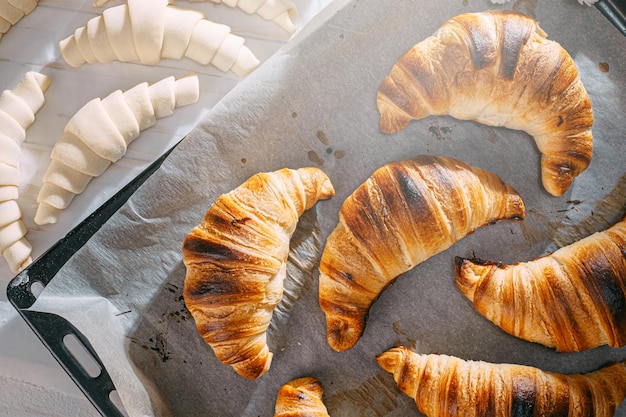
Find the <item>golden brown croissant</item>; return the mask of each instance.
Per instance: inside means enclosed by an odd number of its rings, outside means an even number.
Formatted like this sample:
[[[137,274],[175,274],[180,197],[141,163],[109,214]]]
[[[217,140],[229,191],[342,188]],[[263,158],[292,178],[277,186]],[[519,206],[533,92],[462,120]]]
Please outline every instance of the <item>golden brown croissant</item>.
[[[184,301],[195,320],[198,331],[222,362],[232,366],[237,373],[249,379],[258,378],[269,369],[272,356],[266,343],[266,333],[274,308],[281,299],[290,239],[296,227],[300,215],[321,199],[327,199],[334,195],[334,190],[327,176],[318,168],[303,168],[294,170],[286,169],[254,175],[233,191],[220,196],[207,212],[201,224],[193,229],[185,238],[182,249],[187,272],[184,287]]]
[[[580,417],[584,416],[611,417],[626,395],[626,362],[614,363],[592,373],[567,375],[549,372],[528,366],[508,364],[495,364],[478,361],[467,361],[444,355],[424,355],[415,353],[404,347],[395,347],[378,356],[377,360],[383,369],[393,374],[400,390],[416,401],[417,408],[429,417],[461,416],[491,416],[498,417],[521,416],[559,416]]]
[[[586,169],[592,157],[592,133],[593,115],[589,97],[579,77],[575,62],[558,43],[546,39],[546,34],[534,20],[520,13],[509,11],[489,11],[481,13],[468,13],[457,16],[447,21],[431,36],[417,44],[399,58],[379,88],[377,102],[381,114],[380,127],[383,132],[392,133],[404,129],[412,119],[419,119],[432,115],[449,115],[459,119],[476,121],[488,125],[527,131],[533,137],[541,154],[542,179],[545,189],[554,196],[562,195],[569,187],[576,176]]]
[[[479,312],[507,332],[520,338],[568,352],[581,351],[603,345],[617,347],[626,346],[626,217],[611,227],[558,250],[551,254],[526,263],[519,263],[511,266],[499,263],[456,258],[456,278],[459,289],[474,305]]]
[[[339,214],[339,224],[327,239],[320,266],[319,299],[321,307],[326,314],[328,342],[333,349],[340,351],[351,348],[361,336],[370,306],[381,293],[396,277],[432,256],[446,249],[480,226],[504,219],[518,220],[524,218],[524,204],[517,192],[494,174],[450,157],[419,156],[405,161],[390,163],[378,169],[345,200]]]
[[[322,400],[323,388],[319,380],[313,377],[304,377],[293,380],[282,386],[278,393],[276,403],[274,417],[329,417],[328,412]]]

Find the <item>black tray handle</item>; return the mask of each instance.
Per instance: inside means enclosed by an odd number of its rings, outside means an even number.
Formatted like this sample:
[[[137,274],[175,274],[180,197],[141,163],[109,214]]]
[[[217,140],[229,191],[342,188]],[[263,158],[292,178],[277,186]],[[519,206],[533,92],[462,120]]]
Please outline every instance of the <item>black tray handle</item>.
[[[626,0],[601,0],[594,4],[598,10],[617,28],[622,35],[626,36]]]
[[[22,315],[36,334],[44,343],[48,349],[72,379],[91,402],[100,414],[107,417],[124,417],[123,413],[111,399],[111,393],[115,391],[115,387],[103,364],[87,338],[69,322],[62,317],[51,313],[23,310]],[[64,342],[65,337],[70,334],[76,337],[100,368],[99,374],[94,377],[90,376]]]
[[[28,267],[11,280],[7,288],[7,298],[46,347],[94,406],[100,414],[106,417],[124,417],[124,415],[111,399],[111,393],[115,390],[115,386],[100,359],[87,338],[67,320],[55,314],[28,310],[35,302],[37,297],[32,291],[33,285],[38,284],[45,287],[68,261],[101,227],[159,167],[175,146],[174,146],[149,166],[105,203],[79,224]],[[69,334],[73,335],[83,346],[100,368],[99,374],[95,377],[91,377],[64,343],[64,339]]]

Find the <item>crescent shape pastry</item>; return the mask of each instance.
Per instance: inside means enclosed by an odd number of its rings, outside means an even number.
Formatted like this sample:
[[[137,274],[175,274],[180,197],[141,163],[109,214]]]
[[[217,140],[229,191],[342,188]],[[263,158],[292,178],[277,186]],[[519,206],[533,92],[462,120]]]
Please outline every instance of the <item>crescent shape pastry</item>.
[[[541,155],[542,186],[552,195],[561,196],[570,186],[574,178],[587,168],[592,158],[592,132],[593,116],[591,102],[579,76],[576,64],[567,52],[556,42],[548,40],[536,21],[518,12],[506,11],[487,11],[456,16],[444,23],[434,34],[415,45],[398,59],[378,90],[377,103],[381,115],[380,127],[383,132],[392,133],[404,129],[412,119],[420,119],[432,115],[449,115],[459,119],[476,121],[491,126],[501,126],[526,132],[532,136]]]
[[[466,361],[452,356],[418,354],[404,347],[395,347],[379,355],[377,361],[383,369],[392,374],[400,390],[416,401],[417,408],[428,417],[481,416],[507,417],[526,416],[612,417],[626,395],[626,363],[613,363],[593,372],[584,374],[562,374],[544,371],[534,367],[511,364],[495,364],[479,361]]]
[[[50,79],[46,75],[32,71],[26,73],[14,90],[4,90],[0,96],[0,165],[0,252],[7,262],[12,272],[16,273],[21,271],[32,262],[32,247],[26,237],[27,230],[22,220],[22,213],[17,201],[19,194],[21,145],[26,135],[26,131],[35,120],[35,116],[45,102],[44,94],[50,85]]]
[[[531,261],[513,265],[460,258],[456,259],[456,274],[457,286],[481,314],[507,332],[517,337],[568,352],[582,351],[607,344],[613,347],[626,346],[626,217],[602,232],[597,232],[570,245],[561,248],[551,254]]]
[[[150,85],[146,81],[124,92],[117,90],[102,99],[96,98],[88,102],[69,120],[64,129],[64,134],[57,140],[51,152],[51,162],[44,174],[41,188],[37,197],[38,206],[34,220],[38,225],[56,223],[61,211],[68,207],[75,195],[82,193],[92,178],[99,176],[113,163],[123,157],[129,144],[139,136],[141,131],[154,125],[157,119],[171,115],[175,108],[195,103],[199,98],[199,81],[195,73],[178,79],[171,76]]]
[[[357,342],[363,332],[370,307],[386,287],[400,275],[432,256],[445,250],[478,227],[504,219],[519,220],[524,217],[524,204],[518,193],[493,173],[470,166],[459,160],[447,157],[421,156],[408,160],[390,163],[378,169],[344,201],[339,214],[339,223],[327,240],[320,264],[319,302],[326,315],[328,344],[337,351],[349,349]]]
[[[127,4],[111,7],[104,10],[102,14],[89,20],[86,26],[77,28],[74,33],[61,41],[59,45],[62,56],[69,66],[78,67],[86,63],[104,63],[112,61],[131,62],[138,62],[144,65],[155,65],[163,59],[180,59],[186,57],[204,65],[212,64],[223,72],[232,71],[242,78],[259,65],[259,61],[245,44],[243,37],[232,34],[230,27],[209,21],[204,14],[195,10],[177,7],[166,0],[129,0]]]
[[[323,387],[319,380],[313,377],[302,377],[290,381],[281,387],[277,395],[274,417],[329,417],[327,409],[322,400],[323,392]]]
[[[14,25],[18,23],[24,16],[30,14],[35,9],[38,4],[38,0],[4,0],[0,2],[0,38]]]
[[[267,20],[274,22],[289,33],[293,33],[297,29],[298,19],[298,13],[295,4],[287,0],[209,0],[214,3],[227,5],[227,6],[239,8],[249,14],[257,14]],[[111,0],[94,0],[93,5],[96,7],[103,6]],[[193,2],[200,2],[208,0],[189,0]]]
[[[320,169],[307,167],[295,170],[285,168],[274,172],[256,174],[232,191],[219,197],[206,213],[201,223],[188,234],[182,245],[183,258],[187,269],[183,292],[185,303],[195,320],[198,332],[211,347],[220,361],[231,366],[239,375],[254,380],[269,370],[272,357],[266,342],[266,333],[274,308],[281,299],[290,240],[301,214],[321,199],[327,199],[334,195],[334,190],[327,176]]]

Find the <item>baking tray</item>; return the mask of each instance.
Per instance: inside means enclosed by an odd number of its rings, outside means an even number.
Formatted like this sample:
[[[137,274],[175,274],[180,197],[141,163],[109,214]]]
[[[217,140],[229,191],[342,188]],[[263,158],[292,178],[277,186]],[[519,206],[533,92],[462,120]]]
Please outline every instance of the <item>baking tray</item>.
[[[159,167],[176,146],[174,146],[151,164],[135,178],[114,195],[104,204],[80,223],[38,259],[12,279],[7,288],[7,296],[10,302],[54,357],[95,407],[103,416],[118,417],[125,415],[111,397],[115,387],[105,367],[87,338],[63,317],[49,313],[28,310],[36,301],[37,288],[45,288],[62,267],[100,228]],[[85,367],[86,362],[76,355],[77,351],[70,350],[65,342],[67,335],[73,335],[82,345],[101,371],[94,377]]]
[[[618,29],[620,33],[626,36],[626,0],[603,0],[596,3],[595,5],[600,12]]]
[[[58,315],[28,310],[37,299],[32,287],[48,285],[62,267],[107,221],[159,167],[169,154],[171,149],[146,169],[137,177],[81,223],[31,265],[15,277],[7,287],[7,297],[17,311],[95,407],[104,416],[118,417],[125,414],[112,399],[111,393],[116,390],[106,369],[89,342],[71,323]],[[595,4],[596,8],[610,21],[621,34],[626,36],[626,0],[603,0]],[[84,346],[86,350],[100,368],[99,374],[94,377],[87,372],[79,359],[69,350],[64,341],[68,334],[74,335]]]

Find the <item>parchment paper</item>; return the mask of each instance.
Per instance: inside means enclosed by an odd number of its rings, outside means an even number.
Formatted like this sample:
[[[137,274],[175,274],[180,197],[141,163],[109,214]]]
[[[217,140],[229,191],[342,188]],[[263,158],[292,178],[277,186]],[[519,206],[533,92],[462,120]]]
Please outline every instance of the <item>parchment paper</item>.
[[[480,0],[413,1],[339,0],[315,20],[309,33],[301,34],[225,97],[174,151],[161,168],[59,273],[32,308],[64,315],[86,334],[103,359],[130,415],[223,416],[272,416],[278,388],[292,378],[309,375],[319,378],[325,389],[324,400],[331,416],[420,416],[413,401],[398,391],[391,377],[379,368],[373,357],[399,343],[422,353],[439,353],[499,363],[520,363],[558,372],[589,372],[611,361],[626,359],[626,350],[603,347],[582,353],[565,354],[509,336],[478,314],[454,285],[453,256],[476,256],[510,263],[532,259],[607,226],[623,215],[626,198],[625,133],[626,129],[626,40],[596,11],[571,0],[519,1],[499,6]],[[539,156],[532,139],[524,133],[439,116],[413,122],[403,131],[390,136],[380,133],[375,99],[378,86],[397,58],[455,14],[492,8],[515,8],[536,17],[550,38],[561,43],[574,57],[595,109],[593,162],[562,198],[548,195],[540,185]],[[423,154],[449,155],[494,172],[517,189],[525,200],[528,216],[522,223],[504,222],[484,227],[400,277],[374,304],[363,337],[353,349],[337,354],[326,345],[324,316],[317,301],[317,263],[326,237],[335,226],[342,201],[377,168],[387,162]],[[244,380],[216,359],[210,347],[203,342],[183,304],[181,293],[185,271],[180,250],[184,236],[196,225],[219,194],[232,190],[255,172],[314,165],[323,169],[335,184],[336,196],[306,213],[294,239],[285,299],[274,319],[268,343],[275,356],[270,371],[257,381]],[[625,406],[616,415],[626,416]]]

